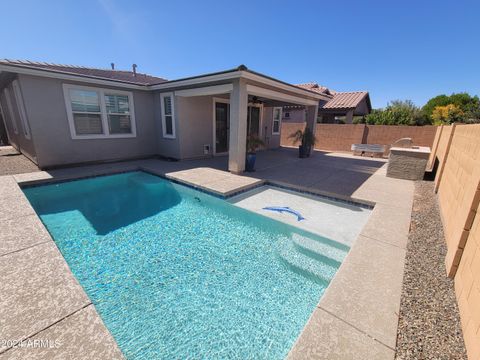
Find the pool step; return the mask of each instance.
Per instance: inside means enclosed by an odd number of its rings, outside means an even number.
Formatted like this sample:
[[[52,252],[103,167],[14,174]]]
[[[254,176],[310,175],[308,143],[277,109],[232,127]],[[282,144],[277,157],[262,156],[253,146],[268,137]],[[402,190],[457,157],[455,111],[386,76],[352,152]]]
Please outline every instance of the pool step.
[[[292,240],[294,244],[298,251],[305,255],[320,261],[325,262],[334,266],[338,268],[343,261],[348,252],[348,247],[339,244],[338,247],[330,245],[328,243],[319,241],[306,237],[302,236],[298,234],[293,234]]]
[[[281,260],[293,271],[314,281],[322,284],[326,286],[330,281],[338,269],[332,262],[329,263],[318,260],[303,254],[299,252],[292,240],[286,239],[279,244],[278,253]]]

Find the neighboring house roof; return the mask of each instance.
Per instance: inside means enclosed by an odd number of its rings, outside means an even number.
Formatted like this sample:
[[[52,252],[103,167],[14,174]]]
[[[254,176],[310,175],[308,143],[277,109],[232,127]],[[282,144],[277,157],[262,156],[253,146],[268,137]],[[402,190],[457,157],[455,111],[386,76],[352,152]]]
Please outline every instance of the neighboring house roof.
[[[297,84],[297,86],[313,91],[328,95],[331,95],[331,99],[324,104],[319,108],[329,110],[349,110],[354,109],[365,99],[367,102],[367,106],[370,112],[371,110],[371,105],[368,91],[339,92],[333,90],[314,82],[308,82],[310,83]]]
[[[53,72],[78,75],[85,77],[116,81],[138,85],[153,85],[166,82],[167,80],[162,78],[140,73],[135,73],[131,71],[93,68],[80,66],[68,65],[62,65],[43,62],[37,62],[21,60],[17,60],[1,59],[0,64],[18,66],[28,68],[44,70]]]
[[[314,82],[310,82],[308,83],[296,84],[296,86],[325,95],[332,95],[336,92],[326,87]]]
[[[358,91],[354,92],[336,92],[332,99],[326,102],[322,107],[322,109],[334,110],[347,109],[355,109],[360,103],[362,101],[367,97],[367,103],[370,110],[371,108],[370,101],[368,97],[368,92],[364,91]]]

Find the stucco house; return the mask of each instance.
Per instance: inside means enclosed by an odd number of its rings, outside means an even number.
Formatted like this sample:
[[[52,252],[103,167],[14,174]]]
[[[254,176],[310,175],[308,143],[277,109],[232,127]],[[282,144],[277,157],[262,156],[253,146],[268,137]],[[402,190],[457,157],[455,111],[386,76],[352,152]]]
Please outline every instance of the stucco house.
[[[329,100],[322,100],[319,102],[318,117],[318,122],[325,123],[352,123],[354,116],[364,116],[370,113],[372,109],[368,91],[338,92],[313,82],[309,83],[297,84],[298,87],[304,88],[318,93],[327,96]],[[304,122],[306,115],[306,108],[302,106],[289,106],[284,108],[283,117],[283,121],[290,122]]]
[[[238,173],[245,169],[246,138],[248,134],[258,135],[265,143],[267,148],[279,147],[283,109],[287,106],[300,106],[308,110],[304,121],[314,130],[320,103],[329,101],[331,96],[311,89],[290,84],[253,71],[244,66],[220,72],[173,80],[137,73],[135,64],[131,72],[112,69],[96,69],[84,67],[25,61],[0,60],[0,107],[10,143],[43,169],[74,164],[142,158],[154,156],[177,159],[186,159],[215,156],[228,154],[230,171]]]

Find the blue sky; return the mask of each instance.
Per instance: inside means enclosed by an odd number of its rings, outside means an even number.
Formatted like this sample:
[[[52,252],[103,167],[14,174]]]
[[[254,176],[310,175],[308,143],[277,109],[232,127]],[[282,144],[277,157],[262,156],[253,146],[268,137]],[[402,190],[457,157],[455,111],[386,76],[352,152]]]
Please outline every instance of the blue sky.
[[[171,79],[229,69],[245,63],[249,68],[291,83],[315,81],[338,91],[369,90],[374,107],[381,107],[395,99],[410,99],[420,106],[437,94],[465,91],[480,95],[480,27],[478,23],[480,1],[445,0],[359,1],[281,1],[209,1],[136,1],[130,0],[22,1],[0,0],[0,58],[26,59],[106,68],[113,61],[117,68],[128,69],[136,62],[139,71]]]

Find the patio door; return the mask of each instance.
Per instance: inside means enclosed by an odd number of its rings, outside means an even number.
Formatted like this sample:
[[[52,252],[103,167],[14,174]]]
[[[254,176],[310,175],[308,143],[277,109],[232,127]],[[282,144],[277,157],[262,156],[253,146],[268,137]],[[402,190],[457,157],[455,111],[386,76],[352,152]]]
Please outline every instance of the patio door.
[[[247,119],[247,133],[249,136],[252,135],[259,137],[260,137],[260,112],[261,108],[257,106],[248,106]]]
[[[215,154],[220,154],[228,152],[229,136],[229,104],[226,102],[215,102]]]

